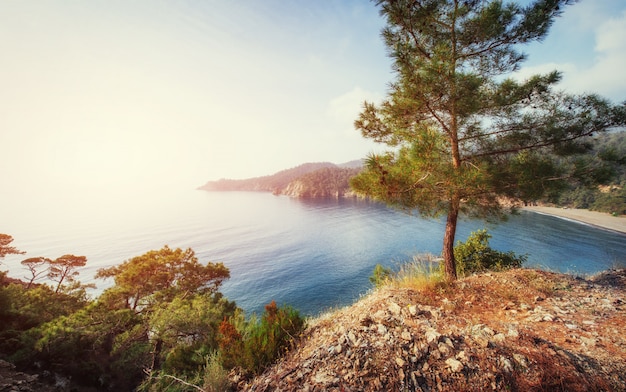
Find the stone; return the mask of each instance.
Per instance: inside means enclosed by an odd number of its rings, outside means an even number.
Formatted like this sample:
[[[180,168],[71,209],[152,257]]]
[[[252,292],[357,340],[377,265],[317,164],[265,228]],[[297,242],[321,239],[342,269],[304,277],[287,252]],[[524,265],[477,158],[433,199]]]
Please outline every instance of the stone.
[[[348,338],[353,346],[356,346],[357,344],[357,340],[355,334],[351,331],[349,332],[348,333]]]
[[[524,368],[527,368],[528,366],[528,362],[525,356],[521,354],[517,353],[514,353],[513,355],[513,359],[521,366]]]
[[[514,368],[513,369],[513,365],[509,359],[503,356],[500,356],[500,360],[499,361],[503,370],[508,373],[512,372]]]
[[[583,345],[589,347],[595,347],[597,343],[597,340],[594,338],[579,337]]]
[[[411,341],[412,339],[412,337],[410,333],[406,330],[404,330],[401,335],[401,338],[406,341]]]
[[[441,355],[445,357],[449,356],[451,350],[450,350],[449,346],[448,346],[443,343],[439,343],[437,348]]]
[[[500,333],[498,333],[492,337],[493,342],[500,344],[504,343],[505,339],[506,339],[504,334]]]
[[[391,302],[389,305],[388,310],[394,315],[399,315],[401,311],[401,307],[397,304],[395,302]]]
[[[445,362],[452,372],[456,373],[460,372],[463,368],[464,367],[463,363],[454,358],[448,358]]]
[[[430,328],[425,332],[425,336],[428,343],[431,344],[436,343],[441,335],[441,334],[437,332],[437,330]]]

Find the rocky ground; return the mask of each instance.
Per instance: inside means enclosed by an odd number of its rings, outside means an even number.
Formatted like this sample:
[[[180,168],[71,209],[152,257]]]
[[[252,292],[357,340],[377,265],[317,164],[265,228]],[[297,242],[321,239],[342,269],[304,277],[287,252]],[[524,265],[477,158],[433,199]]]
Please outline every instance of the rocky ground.
[[[625,302],[626,270],[609,271],[590,279],[527,269],[519,269],[501,273],[490,273],[463,279],[453,284],[423,285],[419,288],[389,286],[375,291],[351,306],[315,319],[282,360],[259,377],[251,380],[234,377],[240,391],[483,391],[489,390],[534,391],[626,391],[626,306]]]
[[[6,361],[0,360],[0,392],[47,392],[58,391],[57,387],[47,382],[39,382],[40,375],[34,375],[16,371],[14,365]]]

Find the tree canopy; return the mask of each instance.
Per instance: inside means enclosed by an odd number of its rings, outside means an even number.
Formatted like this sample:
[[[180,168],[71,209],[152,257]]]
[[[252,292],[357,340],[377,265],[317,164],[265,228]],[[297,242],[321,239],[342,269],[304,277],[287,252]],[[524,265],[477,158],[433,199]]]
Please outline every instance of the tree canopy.
[[[544,39],[553,21],[571,0],[538,0],[524,7],[512,2],[493,1],[427,0],[381,0],[376,2],[387,24],[382,35],[393,63],[396,79],[391,85],[387,98],[380,104],[366,102],[355,124],[363,136],[392,147],[389,152],[368,157],[365,169],[351,183],[356,191],[395,206],[418,212],[426,217],[447,216],[442,252],[447,279],[456,279],[456,269],[453,249],[457,223],[460,214],[483,218],[503,215],[502,200],[532,201],[551,193],[557,194],[573,177],[594,179],[593,166],[572,164],[566,165],[558,157],[580,153],[589,149],[589,136],[626,123],[625,105],[616,106],[597,95],[570,95],[554,89],[562,76],[556,71],[521,81],[510,77],[510,73],[517,70],[526,57],[517,46]]]
[[[150,251],[140,256],[135,257],[119,265],[108,268],[101,269],[96,273],[96,278],[106,278],[113,277],[115,281],[115,294],[122,297],[128,307],[134,310],[138,310],[157,301],[170,301],[177,295],[185,296],[192,293],[215,292],[224,280],[230,277],[229,270],[221,263],[208,263],[204,265],[200,264],[192,249],[183,250],[179,248],[173,249],[165,245],[162,249]]]
[[[4,234],[0,233],[0,259],[4,258],[6,255],[11,254],[23,254],[26,252],[21,251],[14,247],[8,245],[13,241],[13,237],[7,234]]]

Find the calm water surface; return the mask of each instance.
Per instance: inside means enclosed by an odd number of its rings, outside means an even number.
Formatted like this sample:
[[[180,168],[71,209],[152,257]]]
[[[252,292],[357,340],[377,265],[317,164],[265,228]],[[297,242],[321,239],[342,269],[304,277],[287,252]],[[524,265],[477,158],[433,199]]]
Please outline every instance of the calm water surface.
[[[38,209],[12,209],[0,230],[15,237],[13,245],[28,252],[25,256],[8,256],[2,261],[10,276],[21,277],[27,274],[18,262],[27,257],[42,256],[54,258],[67,253],[88,256],[87,267],[81,271],[80,281],[96,283],[100,291],[111,285],[112,281],[92,280],[97,269],[114,265],[167,244],[171,247],[192,247],[202,262],[221,261],[231,270],[231,276],[222,289],[226,296],[248,312],[261,312],[264,305],[273,299],[280,304],[288,303],[308,315],[315,315],[330,307],[350,304],[370,288],[368,277],[377,263],[394,267],[418,253],[440,253],[444,224],[438,220],[424,220],[395,211],[376,203],[359,200],[297,200],[265,193],[188,191],[177,194],[147,196],[139,202],[131,203],[123,200],[69,206],[45,204]],[[456,239],[465,240],[471,231],[487,227],[493,236],[491,246],[500,250],[528,254],[528,266],[536,266],[555,271],[588,274],[626,263],[626,236],[553,217],[525,212],[501,224],[489,225],[479,221],[462,221]]]

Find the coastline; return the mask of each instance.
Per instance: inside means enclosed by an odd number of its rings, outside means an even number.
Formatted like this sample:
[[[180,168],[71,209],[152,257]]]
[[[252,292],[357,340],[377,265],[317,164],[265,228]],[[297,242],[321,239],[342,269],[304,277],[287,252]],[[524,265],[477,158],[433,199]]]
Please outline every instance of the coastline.
[[[554,207],[536,206],[528,206],[521,208],[524,210],[571,220],[605,229],[621,233],[626,234],[626,216],[620,216],[616,217],[609,214],[595,211],[591,211],[583,209],[570,209]]]

